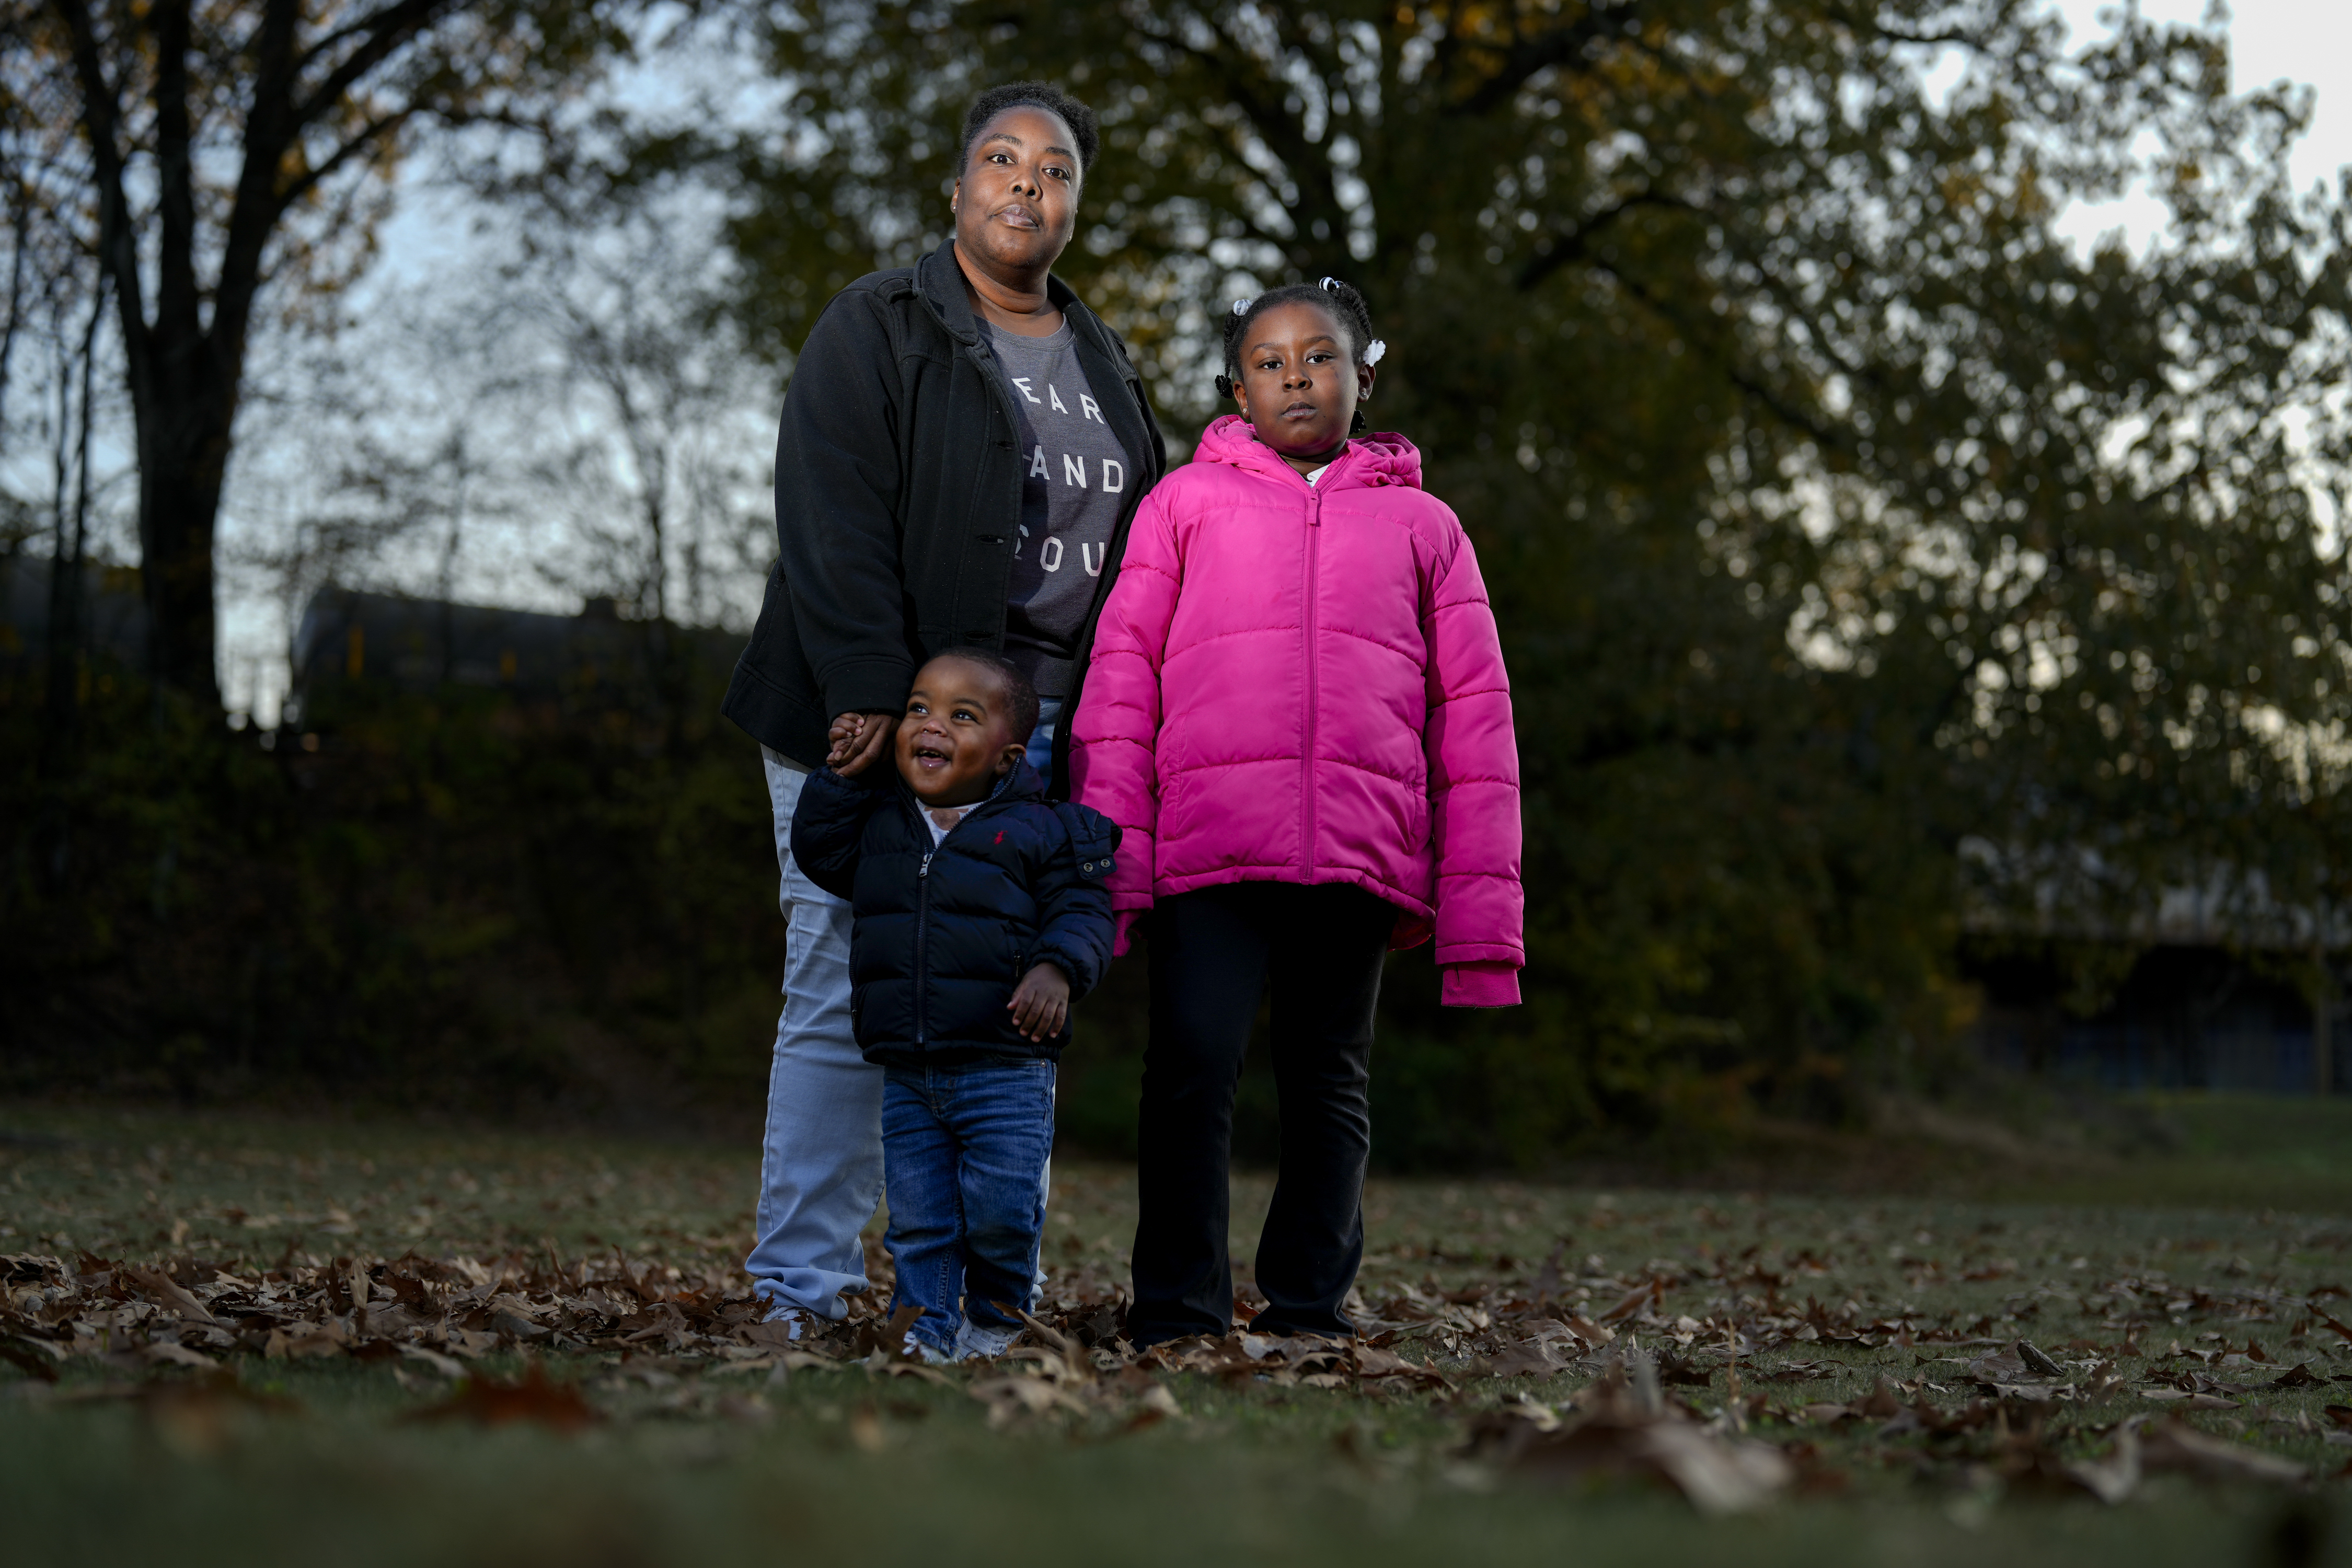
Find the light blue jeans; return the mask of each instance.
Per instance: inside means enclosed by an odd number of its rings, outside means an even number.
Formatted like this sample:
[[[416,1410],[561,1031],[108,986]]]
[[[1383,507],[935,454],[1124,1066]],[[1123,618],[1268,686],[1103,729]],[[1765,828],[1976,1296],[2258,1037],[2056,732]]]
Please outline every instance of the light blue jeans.
[[[851,1029],[850,906],[810,883],[791,858],[789,826],[807,773],[763,746],[781,878],[780,906],[786,921],[785,1003],[778,1025],[772,1061],[755,1244],[746,1264],[756,1294],[772,1309],[790,1305],[837,1321],[847,1314],[842,1293],[868,1289],[860,1232],[876,1212],[883,1193],[881,1121],[884,1069],[864,1061]]]

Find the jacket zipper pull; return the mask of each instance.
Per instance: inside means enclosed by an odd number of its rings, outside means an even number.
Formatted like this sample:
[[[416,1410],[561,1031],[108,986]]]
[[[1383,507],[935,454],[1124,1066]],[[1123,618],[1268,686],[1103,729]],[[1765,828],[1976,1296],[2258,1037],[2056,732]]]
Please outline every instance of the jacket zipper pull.
[[[927,879],[929,868],[936,851],[925,853],[919,868],[919,879]]]

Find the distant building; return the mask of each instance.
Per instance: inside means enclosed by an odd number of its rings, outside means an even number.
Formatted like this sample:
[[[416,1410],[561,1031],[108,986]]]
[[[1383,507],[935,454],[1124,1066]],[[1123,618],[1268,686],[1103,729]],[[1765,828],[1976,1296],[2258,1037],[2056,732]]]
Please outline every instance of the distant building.
[[[0,555],[0,691],[39,689],[25,682],[45,667],[48,652],[51,572],[49,557],[21,554]],[[144,668],[147,654],[147,614],[136,569],[90,561],[82,571],[80,643],[84,654],[102,663],[134,671]]]
[[[2027,871],[1978,839],[1962,849],[1978,865],[2035,894],[2031,915],[1975,906],[1965,911],[1960,968],[1983,994],[1984,1007],[1971,1032],[1979,1054],[1999,1067],[2110,1089],[2206,1089],[2290,1094],[2344,1091],[2347,1016],[2340,977],[2352,953],[2352,930],[2273,898],[2262,878],[2216,870],[2200,885],[2167,888],[2151,907],[2116,925],[2063,913],[2056,889],[2062,880],[2086,887],[2106,879],[2097,856],[2083,851]],[[2062,952],[2075,965],[2110,972],[2098,1006],[2084,1013]]]
[[[452,688],[484,689],[552,719],[621,711],[653,717],[683,701],[714,711],[743,639],[740,633],[621,618],[612,600],[591,600],[578,616],[562,616],[329,587],[311,596],[295,635],[289,708],[306,728],[332,721],[340,707],[362,692],[425,695]]]
[[[2009,947],[1964,944],[1962,972],[1980,988],[1986,1004],[1971,1031],[1976,1050],[1993,1066],[2109,1089],[2212,1089],[2300,1095],[2318,1089],[2324,1064],[2328,1092],[2344,1092],[2347,1015],[2339,994],[2327,1008],[2325,1031],[2305,990],[2281,966],[2226,947],[2159,945],[2138,953],[2104,1006],[2085,1016],[2067,1007],[2067,975],[2047,956]]]

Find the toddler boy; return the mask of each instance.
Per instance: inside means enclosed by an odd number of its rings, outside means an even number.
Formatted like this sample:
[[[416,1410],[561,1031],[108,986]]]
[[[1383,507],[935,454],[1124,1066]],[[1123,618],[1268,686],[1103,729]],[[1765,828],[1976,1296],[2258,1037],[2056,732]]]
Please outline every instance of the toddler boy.
[[[1023,1325],[1003,1308],[1030,1301],[1042,1232],[1057,1058],[1068,1039],[1069,1005],[1096,984],[1109,959],[1114,927],[1108,885],[1120,830],[1087,806],[1048,801],[1023,745],[1036,725],[1039,698],[1012,663],[986,650],[956,650],[931,659],[919,671],[895,737],[896,779],[851,777],[839,771],[865,721],[853,716],[835,723],[827,766],[809,777],[792,822],[792,855],[813,882],[852,904],[852,1023],[864,1056],[886,1068],[883,1121],[889,1247],[898,1279],[892,1306],[919,1305],[908,1347],[933,1361],[1003,1353]]]

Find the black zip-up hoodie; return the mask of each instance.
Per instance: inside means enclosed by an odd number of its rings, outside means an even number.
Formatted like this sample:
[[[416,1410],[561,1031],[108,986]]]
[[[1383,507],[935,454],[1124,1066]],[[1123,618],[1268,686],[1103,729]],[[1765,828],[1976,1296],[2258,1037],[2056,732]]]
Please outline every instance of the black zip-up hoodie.
[[[1114,921],[1108,887],[1120,829],[1088,806],[1046,800],[1036,771],[1021,762],[937,844],[914,794],[893,773],[877,788],[822,768],[803,787],[792,826],[792,854],[810,880],[852,905],[853,1025],[865,1058],[885,1065],[950,1067],[982,1060],[1057,1058],[1071,1032],[1035,1041],[1022,1037],[1005,1007],[1020,980],[1040,960],[1054,963],[1069,977],[1073,1004],[1096,986],[1110,959]]]
[[[917,669],[932,654],[961,645],[1002,650],[1010,572],[1021,513],[1024,468],[1012,396],[970,305],[950,240],[915,265],[862,277],[829,301],[796,361],[782,416],[774,480],[779,550],[759,619],[731,679],[722,711],[755,739],[811,768],[824,760],[831,718],[845,711],[899,711]],[[1111,428],[1132,458],[1132,478],[1076,650],[1076,679],[1082,683],[1099,612],[1113,584],[1137,504],[1165,471],[1165,445],[1123,342],[1057,279],[1048,279],[1048,296],[1072,324],[1077,354]],[[1067,797],[1066,748],[1058,747],[1050,795]],[[1075,713],[1079,691],[1073,686],[1065,712]]]

